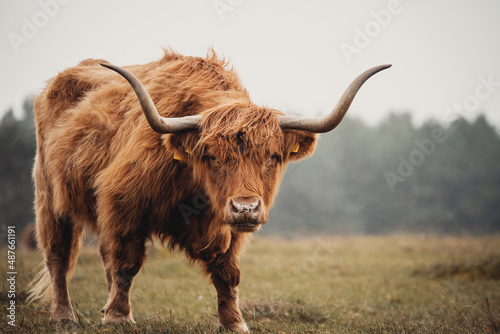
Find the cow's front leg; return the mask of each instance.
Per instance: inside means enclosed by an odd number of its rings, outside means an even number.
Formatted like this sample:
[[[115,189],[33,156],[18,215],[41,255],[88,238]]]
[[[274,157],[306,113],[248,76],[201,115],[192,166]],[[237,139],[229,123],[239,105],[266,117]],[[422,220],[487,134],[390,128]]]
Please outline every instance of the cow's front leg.
[[[212,260],[207,263],[207,271],[210,273],[212,282],[217,291],[218,303],[218,312],[220,325],[225,329],[237,332],[248,332],[248,327],[244,320],[238,304],[238,287],[240,280],[240,273],[239,256],[240,250],[245,242],[246,238],[245,234],[239,234],[231,233],[231,243],[226,252],[218,255]]]
[[[211,277],[212,281],[217,291],[218,303],[218,312],[220,325],[225,329],[237,332],[248,332],[248,327],[244,320],[238,304],[238,287],[240,275],[240,271],[239,268],[232,268],[229,270],[223,270],[211,273]]]
[[[112,285],[109,294],[109,300],[104,309],[104,323],[112,323],[125,321],[126,322],[130,321],[134,322],[130,304],[130,290],[135,273],[127,270],[112,271]]]
[[[106,252],[109,256],[102,256],[105,260],[106,272],[108,283],[108,300],[103,310],[104,316],[103,320],[105,323],[126,322],[134,322],[130,304],[130,291],[133,280],[141,267],[145,256],[145,241],[141,238],[137,238],[128,236],[115,239],[115,243],[111,242],[102,244],[101,253]],[[109,250],[109,245],[112,245],[112,251]]]

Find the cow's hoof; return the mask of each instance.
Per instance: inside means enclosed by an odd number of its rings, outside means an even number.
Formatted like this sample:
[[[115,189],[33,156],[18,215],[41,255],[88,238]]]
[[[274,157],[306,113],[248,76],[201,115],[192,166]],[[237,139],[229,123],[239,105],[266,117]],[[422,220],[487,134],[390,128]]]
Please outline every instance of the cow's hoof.
[[[70,308],[57,308],[51,312],[51,318],[50,316],[51,321],[57,322],[62,324],[75,323],[76,323],[76,318],[72,309]]]
[[[131,311],[128,315],[118,315],[114,314],[111,312],[107,312],[107,315],[106,312],[102,320],[103,323],[106,324],[127,323],[131,323],[135,324]]]
[[[235,323],[221,326],[220,329],[225,330],[226,330],[238,333],[249,333],[249,330],[247,325],[245,322],[241,322],[239,323]]]

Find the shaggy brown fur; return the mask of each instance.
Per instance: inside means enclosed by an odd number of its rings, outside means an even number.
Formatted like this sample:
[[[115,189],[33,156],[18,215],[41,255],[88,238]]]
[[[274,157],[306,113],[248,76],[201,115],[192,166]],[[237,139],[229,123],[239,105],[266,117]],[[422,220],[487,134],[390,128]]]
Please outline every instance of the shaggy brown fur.
[[[105,322],[133,321],[129,298],[130,289],[133,279],[144,263],[146,241],[156,235],[172,249],[178,248],[184,251],[193,262],[199,262],[217,290],[220,324],[226,329],[245,332],[247,328],[238,306],[238,284],[240,279],[239,256],[248,234],[226,222],[228,199],[235,197],[254,197],[262,199],[264,210],[264,224],[278,188],[282,173],[289,162],[312,155],[316,144],[316,135],[304,131],[282,130],[277,121],[279,111],[254,105],[233,70],[212,52],[206,58],[188,57],[167,51],[162,59],[147,64],[128,67],[145,85],[162,117],[202,115],[203,119],[199,130],[176,134],[160,135],[149,127],[133,90],[123,78],[100,65],[104,60],[85,60],[75,67],[67,69],[51,80],[35,101],[35,114],[38,144],[34,171],[38,244],[44,253],[47,271],[32,289],[32,299],[43,297],[44,283],[52,287],[52,320],[75,320],[68,292],[68,287],[82,243],[83,232],[85,227],[99,235],[100,249],[108,283],[108,298],[104,311]],[[292,152],[298,143],[301,147],[297,153]],[[174,154],[183,158],[174,161]]]

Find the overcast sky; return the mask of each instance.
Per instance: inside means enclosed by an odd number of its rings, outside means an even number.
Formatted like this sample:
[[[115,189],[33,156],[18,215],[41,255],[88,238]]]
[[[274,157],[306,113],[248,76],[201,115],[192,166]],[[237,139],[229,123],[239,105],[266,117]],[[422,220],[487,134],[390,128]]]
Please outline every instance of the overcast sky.
[[[386,117],[389,112],[410,111],[417,123],[431,117],[443,123],[450,121],[450,109],[473,116],[481,111],[500,129],[500,1],[434,0],[307,1],[221,0],[156,1],[40,0],[0,0],[0,114],[12,106],[20,116],[20,107],[25,95],[39,93],[48,78],[86,58],[103,58],[118,65],[145,63],[162,57],[162,47],[168,46],[185,55],[204,56],[209,46],[230,59],[255,103],[283,110],[295,114],[324,114],[329,112],[352,79],[369,67],[390,62],[394,67],[373,77],[359,93],[349,113],[372,124]]]

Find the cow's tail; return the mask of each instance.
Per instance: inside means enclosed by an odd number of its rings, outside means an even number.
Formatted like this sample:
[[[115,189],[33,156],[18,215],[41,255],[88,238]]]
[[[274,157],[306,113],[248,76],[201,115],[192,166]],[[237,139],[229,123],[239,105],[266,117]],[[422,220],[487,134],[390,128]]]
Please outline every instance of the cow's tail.
[[[42,304],[50,304],[52,297],[52,293],[51,280],[49,272],[44,262],[38,267],[42,267],[41,269],[31,282],[27,286],[28,293],[27,302],[29,304],[35,302]]]

